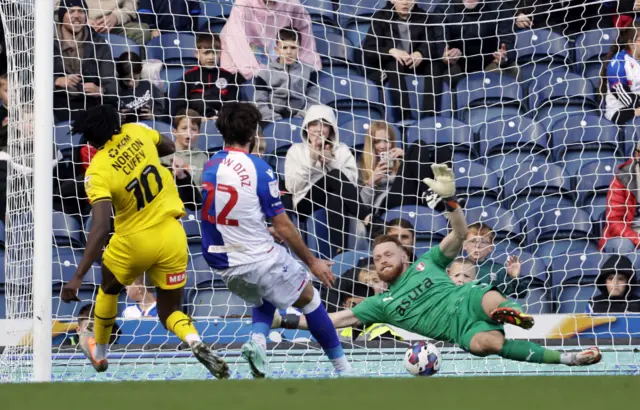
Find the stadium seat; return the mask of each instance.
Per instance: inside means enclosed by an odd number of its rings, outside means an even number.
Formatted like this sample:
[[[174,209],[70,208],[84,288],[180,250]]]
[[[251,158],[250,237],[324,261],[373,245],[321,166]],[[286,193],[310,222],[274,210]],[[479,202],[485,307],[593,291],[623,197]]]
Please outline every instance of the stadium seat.
[[[490,258],[503,265],[505,264],[510,256],[518,256],[521,263],[521,277],[535,279],[536,283],[543,284],[548,280],[548,267],[543,260],[536,257],[532,254],[519,249],[511,252],[504,252],[496,248]]]
[[[500,241],[506,239],[517,239],[523,232],[520,222],[513,212],[500,207],[496,202],[486,206],[475,208],[471,208],[465,207],[465,212],[467,223],[472,224],[478,222],[488,225],[495,233],[495,240]]]
[[[205,151],[212,153],[218,151],[224,147],[224,142],[222,136],[216,126],[214,121],[210,121],[202,122],[200,130],[201,134],[196,143],[196,148]]]
[[[341,27],[345,27],[356,21],[370,21],[369,17],[375,13],[379,9],[383,8],[386,4],[386,0],[344,0],[339,2],[339,5],[336,13],[339,17],[339,23]]]
[[[528,62],[535,61],[536,63],[544,61],[551,61],[561,64],[568,64],[570,61],[569,49],[570,51],[570,43],[569,39],[548,29],[536,29],[532,30],[524,30],[516,32],[514,49],[516,50],[516,62]]]
[[[114,60],[116,60],[123,54],[127,52],[131,52],[135,53],[139,56],[141,56],[140,47],[136,42],[124,36],[108,33],[104,34],[97,34],[104,39],[110,45],[112,54]]]
[[[195,39],[195,35],[190,33],[173,33],[169,32],[162,35],[151,40],[146,44],[147,56],[150,59],[157,59],[164,62],[167,65],[194,65],[198,62],[195,54],[196,48]]]
[[[448,229],[448,223],[444,216],[435,212],[429,208],[416,205],[407,205],[394,208],[386,212],[383,218],[386,222],[399,218],[407,220],[415,227],[415,234],[417,239],[429,239],[432,237],[441,238],[447,235]]]
[[[530,238],[537,242],[549,240],[553,241],[561,239],[582,239],[591,237],[593,233],[594,228],[588,213],[582,210],[575,208],[563,208],[545,207],[543,206],[540,211],[534,210],[526,215],[527,224],[526,229]]]
[[[600,271],[600,267],[609,256],[601,253],[592,253],[590,254],[560,255],[554,256],[551,263],[551,285],[554,287],[563,284],[585,284],[594,283]]]
[[[556,289],[558,304],[557,314],[582,314],[587,312],[589,303],[599,292],[595,285],[585,283],[583,284],[564,284],[559,287],[561,288]]]
[[[510,176],[522,169],[530,169],[533,167],[539,167],[551,162],[550,153],[532,153],[531,150],[525,147],[522,149],[513,149],[506,153],[498,154],[483,158],[486,162],[487,166],[495,172],[499,179],[504,180],[506,176]]]
[[[634,119],[628,122],[621,127],[623,131],[624,138],[620,140],[626,142],[624,157],[625,159],[631,157],[633,151],[637,143],[640,139],[640,117],[635,117]]]
[[[636,248],[632,241],[630,239],[619,237],[614,237],[607,240],[602,250],[602,251],[606,253],[617,254],[635,254]]]
[[[618,142],[619,128],[609,121],[599,116],[591,114],[572,114],[559,118],[550,124],[551,144],[554,148],[553,153],[557,165],[564,166],[567,173],[571,175],[576,175],[578,170],[586,163],[593,160],[615,160],[616,156],[623,156],[623,149]]]
[[[523,116],[510,118],[496,118],[489,121],[480,127],[479,132],[479,149],[481,157],[489,157],[500,154],[511,152],[515,149],[520,152],[526,152],[537,153],[548,149],[546,132],[530,119]]]
[[[353,61],[356,65],[365,67],[362,48],[371,24],[369,21],[355,21],[344,28],[344,35],[354,47],[353,57]]]
[[[574,66],[576,73],[584,77],[596,85],[600,82],[600,72],[604,60],[612,45],[617,41],[618,33],[618,29],[614,28],[605,28],[579,33],[576,37],[574,46],[575,56],[574,60],[576,63]]]
[[[321,71],[319,75],[320,97],[320,102],[336,109],[350,110],[355,115],[359,115],[365,117],[370,117],[370,113],[375,112],[384,116],[384,109],[380,102],[378,89],[372,82],[361,76],[352,75],[347,78],[343,77],[330,75]]]
[[[81,248],[83,245],[83,230],[79,221],[75,218],[69,215],[67,215],[61,212],[54,211],[52,214],[53,242],[56,246],[69,246],[77,248]]]
[[[332,271],[336,277],[340,277],[347,271],[352,268],[356,266],[363,260],[370,258],[370,254],[368,252],[358,251],[346,251],[334,257],[333,260],[335,263],[331,266]]]
[[[82,252],[68,247],[57,246],[52,249],[52,279],[53,283],[67,282],[74,276],[77,265],[82,258]],[[85,279],[85,283],[91,283],[89,280],[89,275]]]
[[[189,258],[187,266],[187,282],[186,286],[192,288],[201,283],[210,282],[215,279],[217,281],[222,280],[218,276],[214,274],[211,268],[202,255],[201,250],[201,245],[190,245],[189,248],[190,249]],[[197,253],[191,251],[193,250],[197,251]]]
[[[316,36],[315,41],[316,47],[316,51],[321,57],[323,70],[332,75],[350,78],[350,72],[356,75],[360,74],[359,67],[355,65],[354,52],[354,47],[348,39],[344,38],[341,34],[330,32],[324,32],[321,37]]]
[[[4,248],[5,247],[6,233],[6,229],[4,221],[1,221],[0,219],[0,248]],[[1,280],[0,283],[2,283]]]
[[[55,123],[54,130],[54,139],[56,147],[62,154],[65,159],[71,159],[72,155],[73,148],[79,145],[81,140],[82,136],[81,134],[71,134],[71,123],[67,121]]]
[[[244,300],[234,294],[221,284],[216,284],[213,288],[211,282],[204,284],[200,284],[195,288],[190,290],[188,297],[188,301],[192,304],[192,309],[190,313],[194,318],[205,317],[241,317],[251,313],[251,309]]]
[[[552,261],[559,256],[567,257],[567,255],[576,256],[600,254],[595,242],[589,240],[579,239],[562,239],[564,240],[543,241],[529,247],[528,251],[532,252],[536,257],[540,259],[550,267]]]
[[[476,132],[482,124],[493,118],[502,117],[515,117],[520,114],[520,110],[525,108],[523,102],[525,101],[523,91],[515,79],[507,75],[496,73],[485,73],[481,72],[471,74],[464,78],[457,84],[455,97],[457,113],[459,119],[471,125]]]
[[[323,26],[329,25],[330,26],[336,26],[338,25],[335,14],[333,10],[333,3],[328,0],[301,0],[300,2],[305,8],[309,14],[311,18],[312,22],[321,24]]]
[[[365,137],[368,132],[371,122],[365,119],[356,119],[358,120],[339,125],[339,136],[340,142],[344,143],[350,148],[355,151],[356,155],[360,152],[362,152],[365,142]],[[401,134],[398,132],[398,138],[401,138]]]
[[[301,132],[302,134],[302,119],[298,118],[290,118],[292,119],[281,120],[276,122],[270,123],[263,128],[263,133],[266,138],[273,138],[276,142],[276,153],[280,155],[285,153],[289,146],[295,143],[303,142]]]
[[[520,295],[517,300],[528,314],[538,315],[543,314],[549,314],[553,312],[552,294],[551,290],[541,285],[530,285],[527,289],[524,296]]]
[[[508,180],[503,181],[504,199],[513,200],[516,196],[529,198],[539,196],[546,196],[555,194],[566,195],[570,196],[571,190],[570,178],[565,174],[561,168],[551,164],[522,166],[509,175]]]
[[[602,203],[602,197],[606,202],[606,196],[615,174],[615,162],[611,161],[592,161],[583,165],[580,170],[574,178],[574,182],[578,198],[577,202],[579,206],[592,208],[592,214],[601,214],[604,210],[604,206],[607,202]]]
[[[424,101],[426,81],[430,81],[428,77],[405,74],[402,78],[405,84],[405,88],[400,92],[407,97],[409,106],[402,108],[398,102],[394,102],[392,93],[393,89],[388,86],[388,82],[383,85],[384,98],[386,109],[386,117],[388,122],[401,125],[404,127],[413,127],[416,121],[428,116],[432,116],[434,112],[425,110]]]
[[[458,120],[451,118],[437,116],[424,118],[415,126],[408,127],[406,132],[405,143],[412,144],[421,141],[428,145],[453,146],[454,152],[454,160],[464,160],[475,159],[479,157],[475,148],[473,132],[468,125]]]
[[[520,84],[524,92],[528,96],[529,91],[537,78],[549,74],[558,77],[565,77],[570,71],[569,65],[559,64],[551,62],[539,62],[533,61],[528,63],[522,62],[520,66]]]
[[[179,95],[179,88],[185,71],[184,67],[169,66],[162,69],[160,73],[160,77],[164,83],[164,93],[171,99],[179,100],[178,102],[186,101],[187,97],[184,95]]]
[[[185,231],[187,237],[188,243],[200,243],[202,238],[201,239],[200,222],[200,213],[188,210],[186,215],[181,219],[181,222]]]
[[[171,124],[161,121],[147,120],[139,121],[139,122],[148,126],[156,130],[161,134],[170,138],[173,138],[173,129]]]
[[[500,193],[499,188],[499,181],[494,172],[477,162],[466,160],[457,160],[451,165],[456,178],[456,187],[458,196],[465,198],[472,196],[479,196],[498,199]]]
[[[384,120],[384,115],[377,111],[370,111],[369,114],[358,112],[354,113],[348,109],[344,108],[345,109],[338,109],[336,113],[337,115],[338,126],[354,121],[362,120],[373,121]],[[398,127],[395,128],[398,129]]]

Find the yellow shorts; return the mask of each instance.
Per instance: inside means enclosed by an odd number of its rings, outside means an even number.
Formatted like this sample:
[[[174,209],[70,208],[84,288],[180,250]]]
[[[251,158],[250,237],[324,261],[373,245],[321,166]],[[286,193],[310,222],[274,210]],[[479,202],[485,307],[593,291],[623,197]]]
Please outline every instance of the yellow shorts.
[[[126,286],[131,284],[135,279],[146,272],[147,276],[155,287],[168,290],[184,287],[186,280],[186,270],[188,259],[188,247],[186,235],[180,222],[174,218],[139,232],[125,236],[113,235],[103,254],[103,263],[114,275],[121,284]]]

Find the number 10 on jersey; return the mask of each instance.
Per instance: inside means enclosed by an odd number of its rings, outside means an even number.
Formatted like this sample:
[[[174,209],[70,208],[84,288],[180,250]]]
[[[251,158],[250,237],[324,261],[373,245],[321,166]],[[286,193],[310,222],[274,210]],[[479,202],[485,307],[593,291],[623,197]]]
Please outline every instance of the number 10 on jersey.
[[[202,220],[205,220],[212,224],[215,224],[231,226],[238,226],[239,224],[238,220],[226,218],[238,202],[238,192],[233,186],[222,184],[215,185],[209,182],[203,182],[203,188],[205,192],[204,204],[202,210]],[[228,196],[228,200],[218,215],[215,215],[215,208],[212,210],[211,208],[215,200],[221,201],[220,193],[227,194],[222,196],[222,199]]]

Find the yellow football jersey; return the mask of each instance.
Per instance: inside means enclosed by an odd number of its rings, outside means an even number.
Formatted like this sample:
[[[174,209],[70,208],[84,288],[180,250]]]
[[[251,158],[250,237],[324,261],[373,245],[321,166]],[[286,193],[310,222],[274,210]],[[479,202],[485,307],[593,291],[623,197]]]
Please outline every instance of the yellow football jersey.
[[[121,133],[113,136],[96,154],[92,159],[85,176],[85,189],[91,204],[104,200],[111,200],[115,211],[115,230],[118,235],[125,235],[141,231],[167,219],[185,216],[184,206],[180,198],[172,173],[161,164],[156,146],[161,140],[160,133],[144,125],[131,123],[122,126]]]

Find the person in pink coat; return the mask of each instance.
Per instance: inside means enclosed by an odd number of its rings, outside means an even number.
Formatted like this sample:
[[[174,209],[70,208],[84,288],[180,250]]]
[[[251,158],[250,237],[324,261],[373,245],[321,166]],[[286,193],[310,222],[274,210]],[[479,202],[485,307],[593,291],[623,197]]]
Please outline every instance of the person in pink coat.
[[[301,42],[299,58],[301,62],[314,67],[319,71],[322,67],[320,58],[315,49],[315,42],[312,31],[312,22],[309,14],[298,0],[237,0],[234,4],[229,18],[221,33],[222,50],[221,61],[221,67],[225,70],[234,73],[238,72],[247,79],[253,78],[261,69],[266,67],[270,58],[275,58],[275,44],[279,30],[286,27],[293,27],[301,33]]]

